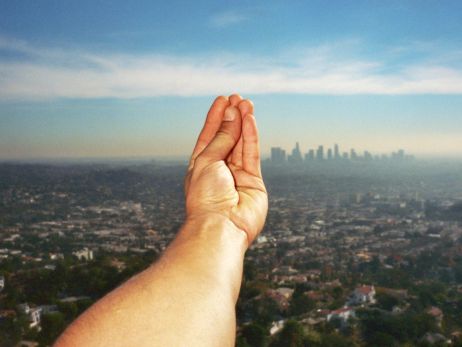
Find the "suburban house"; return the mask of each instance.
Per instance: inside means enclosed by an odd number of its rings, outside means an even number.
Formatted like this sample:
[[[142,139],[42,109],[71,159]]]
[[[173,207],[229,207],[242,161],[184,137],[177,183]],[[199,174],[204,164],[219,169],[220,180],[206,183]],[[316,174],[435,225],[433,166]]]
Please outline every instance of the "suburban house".
[[[376,299],[375,297],[376,293],[375,289],[373,285],[369,286],[370,285],[363,285],[358,287],[357,287],[351,295],[348,301],[349,306],[350,305],[355,305],[372,304],[376,303]]]
[[[347,323],[350,318],[354,318],[355,316],[355,312],[353,308],[349,307],[344,307],[339,309],[331,311],[331,312],[327,314],[327,320],[328,322],[332,320],[340,320],[341,324],[344,325]]]

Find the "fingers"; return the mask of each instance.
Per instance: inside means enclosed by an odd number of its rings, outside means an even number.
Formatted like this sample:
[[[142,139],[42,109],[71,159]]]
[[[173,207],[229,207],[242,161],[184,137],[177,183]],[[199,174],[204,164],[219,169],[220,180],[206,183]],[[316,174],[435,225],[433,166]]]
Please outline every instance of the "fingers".
[[[248,114],[253,114],[254,110],[254,106],[252,101],[247,99],[245,99],[240,102],[238,106],[241,113],[243,117]]]
[[[233,149],[240,138],[241,132],[242,119],[238,108],[234,106],[228,106],[225,111],[222,122],[219,128],[211,142],[207,146],[198,157],[196,162],[204,166],[216,161],[225,160]]]
[[[239,103],[242,101],[242,97],[238,94],[234,94],[229,97],[229,101],[232,106],[238,107]]]
[[[229,156],[228,157],[226,162],[231,163],[237,166],[242,166],[242,162],[237,160],[236,156],[238,156],[242,157],[242,133],[238,141],[238,142]],[[242,97],[238,94],[234,94],[229,97],[230,104],[233,106],[238,107],[239,107],[240,102],[242,101]],[[243,117],[242,113],[240,117]]]
[[[193,168],[195,159],[212,144],[212,140],[218,138],[214,144],[208,149],[206,155],[207,161],[222,160],[226,159],[236,166],[243,167],[243,161],[244,151],[247,159],[245,164],[249,171],[259,176],[260,168],[260,158],[258,144],[258,136],[254,117],[252,115],[253,121],[253,125],[244,125],[247,114],[253,114],[254,109],[253,104],[250,100],[243,100],[241,96],[237,94],[233,94],[228,98],[220,96],[216,99],[209,110],[205,124],[199,136],[191,157],[189,168]],[[226,122],[222,122],[225,111],[230,105],[236,109],[241,119],[236,119],[229,124]],[[237,121],[245,127],[251,127],[246,131],[251,135],[246,141],[245,147],[243,135],[244,128],[238,130]],[[233,136],[239,132],[237,143]],[[256,150],[257,159],[251,160],[255,155]],[[254,143],[255,139],[251,139],[252,136],[256,138],[256,146]],[[224,158],[223,153],[227,153]],[[227,112],[235,112],[236,110]]]
[[[243,144],[242,133],[241,136],[231,155],[231,163],[238,167],[242,167]],[[252,115],[254,110],[253,103],[249,100],[241,100],[238,105],[242,118],[243,120],[247,114],[252,113]]]
[[[251,174],[256,176],[261,177],[260,155],[259,142],[259,137],[255,118],[252,114],[248,114],[243,118],[242,136],[243,142],[242,159],[243,169]]]
[[[190,166],[192,165],[195,159],[206,147],[214,137],[216,133],[220,127],[225,109],[229,106],[230,102],[227,97],[221,96],[216,98],[209,111],[204,125],[202,130],[199,136],[195,147],[191,156]]]

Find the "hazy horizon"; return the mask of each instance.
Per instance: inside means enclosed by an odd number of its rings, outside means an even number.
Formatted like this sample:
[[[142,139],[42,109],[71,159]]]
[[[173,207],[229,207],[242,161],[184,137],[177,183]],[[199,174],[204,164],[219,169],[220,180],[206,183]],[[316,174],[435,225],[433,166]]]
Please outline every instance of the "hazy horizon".
[[[35,157],[13,158],[0,158],[0,164],[46,164],[61,163],[65,164],[82,163],[87,164],[122,163],[158,163],[187,164],[190,158],[189,155],[179,155],[177,156],[101,156],[47,157]],[[448,156],[436,156],[428,155],[416,156],[411,153],[405,153],[413,156],[413,162],[428,162],[432,163],[445,162],[462,162],[462,155]],[[262,162],[270,162],[271,158],[271,153],[262,153]],[[304,162],[303,165],[316,165],[321,164],[316,160],[313,162]],[[329,159],[324,159],[324,163],[328,163]],[[287,167],[293,164],[286,163]],[[363,156],[362,151],[358,155]],[[357,161],[361,162],[361,159],[355,161]]]

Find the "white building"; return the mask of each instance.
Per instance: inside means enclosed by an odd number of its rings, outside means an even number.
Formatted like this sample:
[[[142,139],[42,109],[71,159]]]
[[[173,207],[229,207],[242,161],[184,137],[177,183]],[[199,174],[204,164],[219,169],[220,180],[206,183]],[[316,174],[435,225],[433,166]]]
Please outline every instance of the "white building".
[[[339,309],[331,311],[327,316],[327,320],[328,322],[334,319],[339,319],[342,325],[346,324],[350,318],[354,318],[355,316],[355,312],[353,308],[349,307],[344,307]]]
[[[271,336],[277,333],[282,330],[284,326],[286,321],[284,320],[281,320],[277,321],[273,321],[270,330],[270,334]]]
[[[42,309],[40,307],[36,308],[31,308],[28,303],[25,303],[18,305],[18,311],[23,314],[27,315],[29,319],[29,327],[32,328],[36,327],[40,330],[40,325]]]
[[[358,287],[357,287],[353,293],[352,294],[348,302],[349,305],[355,305],[372,304],[376,303],[376,299],[375,298],[376,292],[374,286],[363,285]]]
[[[74,255],[80,260],[87,260],[85,261],[93,260],[93,251],[87,248],[86,248],[81,249],[81,250],[73,252],[73,256]]]
[[[35,308],[30,310],[29,319],[30,325],[29,323],[30,328],[38,327],[36,328],[40,329],[41,316],[42,310],[41,308],[40,308]]]

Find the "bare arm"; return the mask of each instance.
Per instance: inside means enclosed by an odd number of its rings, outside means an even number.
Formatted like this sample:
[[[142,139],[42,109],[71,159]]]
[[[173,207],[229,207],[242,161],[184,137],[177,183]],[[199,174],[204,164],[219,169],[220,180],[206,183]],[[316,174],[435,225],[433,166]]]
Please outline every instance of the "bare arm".
[[[185,182],[187,219],[176,237],[159,261],[101,299],[73,323],[56,342],[57,346],[234,346],[235,336],[235,307],[241,282],[244,253],[263,226],[267,209],[267,194],[261,177],[258,142],[258,137],[252,104],[236,95],[217,98],[209,111],[206,122],[193,152]]]

